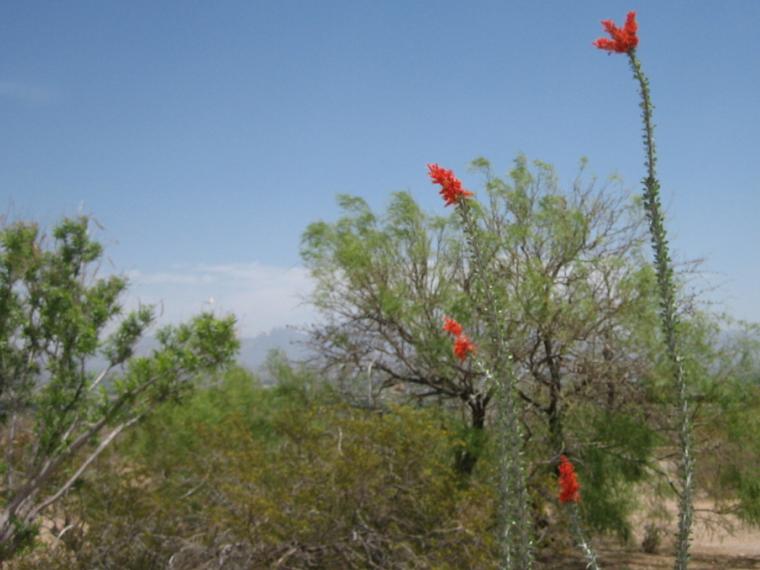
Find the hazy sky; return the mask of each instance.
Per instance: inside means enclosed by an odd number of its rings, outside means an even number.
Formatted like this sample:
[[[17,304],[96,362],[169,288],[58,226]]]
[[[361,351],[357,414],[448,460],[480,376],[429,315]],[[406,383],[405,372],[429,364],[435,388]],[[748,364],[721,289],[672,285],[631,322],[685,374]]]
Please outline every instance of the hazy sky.
[[[668,225],[677,258],[706,257],[707,282],[722,285],[712,296],[736,316],[760,321],[760,160],[760,1],[702,2],[533,1],[441,2],[360,0],[201,2],[28,2],[0,3],[0,208],[14,219],[36,219],[46,225],[82,209],[100,221],[112,269],[131,276],[134,294],[145,301],[162,300],[166,319],[178,319],[200,309],[211,296],[219,308],[239,313],[243,334],[253,334],[278,325],[303,323],[313,316],[295,295],[308,293],[308,276],[298,256],[300,235],[309,222],[337,217],[336,193],[359,194],[381,209],[392,191],[408,190],[429,209],[443,209],[426,176],[425,163],[436,161],[458,171],[475,192],[478,184],[464,170],[472,158],[486,155],[500,172],[507,171],[518,152],[556,164],[564,180],[573,178],[580,156],[590,157],[590,171],[604,177],[616,171],[635,190],[643,174],[636,89],[624,56],[608,56],[590,45],[601,33],[600,19],[612,18],[621,23],[630,8],[639,12],[641,60],[651,79]]]

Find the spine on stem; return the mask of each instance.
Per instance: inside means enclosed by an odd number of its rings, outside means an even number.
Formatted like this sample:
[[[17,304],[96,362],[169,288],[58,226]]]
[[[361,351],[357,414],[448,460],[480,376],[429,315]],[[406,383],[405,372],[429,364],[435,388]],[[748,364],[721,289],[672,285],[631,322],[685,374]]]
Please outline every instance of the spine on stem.
[[[497,407],[497,433],[499,444],[500,458],[499,462],[501,531],[500,536],[502,570],[531,570],[533,563],[532,522],[524,465],[522,428],[515,396],[515,376],[504,328],[505,316],[497,301],[488,261],[485,257],[479,237],[480,232],[468,200],[474,194],[464,189],[452,171],[431,163],[428,167],[431,180],[442,187],[440,191],[446,205],[455,205],[463,227],[475,279],[476,305],[485,325],[491,348],[487,366],[478,358],[477,364],[481,371],[492,384]]]
[[[692,448],[692,430],[689,395],[679,335],[679,323],[676,305],[676,292],[673,265],[670,255],[660,196],[660,185],[656,172],[656,150],[654,137],[653,110],[648,80],[636,54],[638,42],[636,17],[635,12],[629,12],[624,26],[619,28],[610,20],[601,21],[610,38],[597,39],[593,44],[600,49],[610,52],[627,54],[632,71],[640,92],[644,139],[646,176],[643,180],[644,190],[644,204],[650,232],[661,308],[660,314],[667,354],[671,366],[678,413],[680,458],[679,473],[680,485],[678,530],[676,540],[676,553],[675,570],[685,570],[688,566],[693,513],[694,460]]]
[[[587,563],[587,568],[594,570],[600,570],[597,556],[582,526],[578,504],[580,500],[580,487],[574,467],[571,461],[564,455],[560,456],[559,471],[559,476],[558,480],[560,488],[559,499],[560,504],[565,504],[570,513],[571,526],[573,535],[577,545],[582,552]]]

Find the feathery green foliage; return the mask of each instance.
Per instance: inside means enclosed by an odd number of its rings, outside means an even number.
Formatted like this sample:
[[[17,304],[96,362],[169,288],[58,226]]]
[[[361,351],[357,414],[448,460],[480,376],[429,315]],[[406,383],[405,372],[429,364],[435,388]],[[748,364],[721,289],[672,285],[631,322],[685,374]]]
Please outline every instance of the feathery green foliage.
[[[207,374],[230,362],[237,349],[233,318],[219,319],[209,314],[200,315],[187,324],[163,328],[158,334],[159,346],[150,356],[134,357],[134,346],[154,319],[151,307],[142,307],[122,317],[120,299],[128,283],[119,276],[97,277],[97,268],[103,254],[102,246],[91,238],[89,218],[65,219],[52,231],[52,243],[48,244],[34,223],[15,223],[0,230],[0,416],[5,434],[2,485],[0,489],[0,559],[8,558],[31,543],[39,516],[73,487],[90,464],[123,431],[148,415],[160,402],[183,399],[197,374]],[[108,363],[99,374],[90,370],[94,358],[101,353]]]

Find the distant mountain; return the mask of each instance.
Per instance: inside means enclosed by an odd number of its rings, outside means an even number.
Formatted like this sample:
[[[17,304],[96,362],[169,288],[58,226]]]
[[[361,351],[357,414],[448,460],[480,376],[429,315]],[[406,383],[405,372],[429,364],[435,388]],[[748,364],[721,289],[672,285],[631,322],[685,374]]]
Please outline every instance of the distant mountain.
[[[279,327],[253,337],[240,338],[240,349],[237,360],[238,364],[254,372],[259,371],[264,363],[270,351],[277,350],[282,351],[289,360],[302,360],[309,357],[312,352],[302,344],[309,338],[306,333],[294,329],[283,327]],[[141,338],[136,347],[135,354],[139,356],[148,355],[160,346],[154,337],[149,336]],[[88,361],[88,368],[94,371],[102,370],[107,361],[100,355]]]
[[[263,365],[269,352],[273,350],[278,350],[284,353],[289,360],[302,360],[309,357],[312,352],[302,344],[309,338],[306,333],[294,329],[281,327],[273,329],[269,332],[260,334],[254,337],[240,339],[241,346],[238,358],[239,364],[250,370],[255,371]]]

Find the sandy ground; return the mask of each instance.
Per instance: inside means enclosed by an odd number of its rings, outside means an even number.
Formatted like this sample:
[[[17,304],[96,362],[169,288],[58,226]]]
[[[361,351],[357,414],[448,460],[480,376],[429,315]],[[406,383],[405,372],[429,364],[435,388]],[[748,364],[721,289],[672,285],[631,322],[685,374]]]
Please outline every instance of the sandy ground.
[[[698,515],[695,521],[689,570],[727,570],[760,569],[760,529],[751,529],[743,526],[734,519],[728,518],[728,522],[734,527],[731,531],[709,524],[706,518]],[[641,542],[642,531],[637,531],[636,539],[628,549],[613,543],[599,545],[598,550],[601,568],[615,570],[656,570],[673,568],[674,562],[672,540],[663,540],[663,545],[658,554],[644,554],[638,546]],[[548,562],[545,567],[560,570],[580,570],[586,567],[581,560]],[[704,503],[697,503],[698,508],[709,507]],[[675,505],[668,505],[669,510],[675,511]]]

